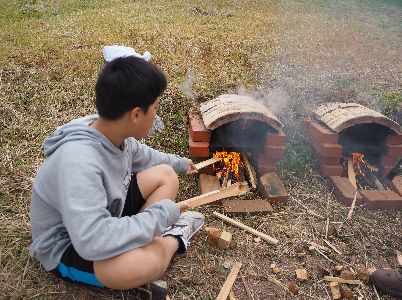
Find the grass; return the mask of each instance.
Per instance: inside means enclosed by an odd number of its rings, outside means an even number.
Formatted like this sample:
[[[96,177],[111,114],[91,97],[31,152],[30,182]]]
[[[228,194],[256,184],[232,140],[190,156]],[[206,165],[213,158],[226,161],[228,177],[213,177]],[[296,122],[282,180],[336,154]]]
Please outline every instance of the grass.
[[[167,129],[159,135],[147,138],[146,142],[155,148],[187,156],[187,116],[189,111],[196,110],[200,102],[241,86],[251,90],[255,89],[269,68],[266,64],[273,51],[277,22],[281,17],[275,14],[276,1],[249,0],[241,1],[139,1],[49,1],[33,1],[0,1],[1,36],[0,61],[0,285],[0,298],[23,299],[81,298],[85,295],[98,299],[133,299],[133,292],[107,291],[64,283],[45,272],[38,263],[29,257],[28,248],[30,244],[29,206],[31,185],[37,169],[43,161],[42,142],[57,126],[79,116],[96,112],[93,105],[95,79],[102,64],[101,50],[103,45],[120,44],[132,46],[139,52],[151,51],[154,62],[166,72],[169,82],[168,89],[161,99],[160,113]],[[255,244],[251,236],[212,217],[212,211],[220,207],[200,208],[206,214],[208,225],[225,229],[232,233],[237,243],[237,248],[221,251],[205,244],[205,235],[195,238],[187,256],[175,258],[165,277],[169,284],[172,298],[177,299],[214,299],[229,272],[222,265],[227,260],[241,260],[244,264],[242,271],[256,298],[293,299],[288,294],[267,281],[268,267],[273,261],[284,270],[278,278],[285,283],[294,280],[294,267],[303,263],[312,275],[308,282],[302,285],[300,294],[308,298],[325,299],[328,288],[316,278],[315,263],[331,268],[330,263],[318,254],[309,252],[304,262],[297,258],[297,249],[305,249],[305,240],[312,239],[320,243],[324,236],[324,222],[309,216],[299,202],[324,215],[329,215],[332,221],[344,221],[346,209],[335,200],[326,186],[324,179],[311,166],[309,144],[290,143],[280,170],[292,200],[287,207],[276,207],[272,215],[243,217],[241,221],[280,239],[280,246],[272,247],[263,243]],[[342,232],[337,232],[337,224],[330,225],[331,239],[346,255],[328,254],[331,259],[355,268],[366,264],[379,267],[395,265],[393,251],[401,247],[401,214],[394,211],[369,212],[362,208],[357,208],[354,218]],[[197,194],[195,177],[181,177],[180,201]],[[198,95],[194,99],[186,97],[180,86],[188,79],[188,74],[195,74],[191,91]],[[244,285],[237,281],[234,290],[239,299],[245,299]],[[374,290],[364,283],[358,290],[374,300]],[[387,103],[394,103],[394,95],[389,93]],[[260,195],[247,196],[255,199]]]

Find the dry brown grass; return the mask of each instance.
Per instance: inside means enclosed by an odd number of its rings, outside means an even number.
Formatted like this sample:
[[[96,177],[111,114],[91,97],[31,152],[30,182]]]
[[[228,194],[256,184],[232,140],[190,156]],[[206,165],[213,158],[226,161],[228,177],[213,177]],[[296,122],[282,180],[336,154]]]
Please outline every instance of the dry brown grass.
[[[162,98],[160,112],[167,128],[163,133],[147,140],[149,144],[164,151],[187,155],[187,114],[202,101],[239,86],[253,90],[271,67],[266,65],[281,32],[276,26],[281,17],[277,15],[276,1],[214,1],[103,1],[3,1],[0,5],[0,17],[4,22],[1,29],[0,72],[0,298],[43,299],[53,298],[78,299],[87,293],[95,299],[132,298],[134,292],[107,291],[64,283],[47,274],[27,253],[30,242],[29,201],[31,186],[36,170],[43,160],[42,142],[58,125],[78,116],[95,112],[92,104],[94,80],[102,63],[101,46],[113,44],[123,44],[133,46],[140,52],[147,50],[153,54],[153,61],[164,69],[169,79],[169,88]],[[344,222],[348,210],[336,201],[315,169],[293,145],[287,150],[291,160],[299,163],[281,166],[281,174],[291,197],[289,205],[283,208],[276,207],[273,215],[242,218],[243,222],[279,239],[279,247],[254,243],[251,236],[214,218],[211,213],[220,207],[199,209],[207,215],[207,224],[223,228],[233,233],[238,248],[222,252],[206,244],[203,233],[195,238],[188,253],[183,257],[176,257],[165,276],[169,283],[172,299],[214,299],[229,272],[223,266],[225,261],[241,260],[243,264],[242,272],[255,299],[295,299],[265,279],[270,275],[269,266],[273,261],[284,270],[277,278],[285,283],[294,279],[294,268],[304,262],[311,276],[308,282],[301,284],[300,295],[307,299],[328,299],[328,287],[317,274],[314,265],[319,264],[329,268],[337,262],[356,269],[360,266],[396,266],[395,250],[402,248],[401,213],[393,211],[368,212],[363,208],[356,209],[353,219],[337,231],[339,224],[330,224],[329,240],[342,251],[344,255],[328,254],[333,263],[313,251],[302,261],[295,256],[297,251],[305,248],[305,242],[313,240],[321,244],[325,231],[325,223],[307,214],[300,202],[335,222]],[[196,178],[181,178],[180,200],[197,194]],[[199,95],[195,100],[187,98],[179,88],[190,71],[195,75],[193,90]],[[377,299],[374,290],[367,283],[357,288],[368,299]],[[238,279],[233,290],[239,299],[246,299],[244,286]],[[300,146],[304,154],[309,151],[308,143]],[[300,167],[300,159],[304,167],[293,171],[294,166]]]

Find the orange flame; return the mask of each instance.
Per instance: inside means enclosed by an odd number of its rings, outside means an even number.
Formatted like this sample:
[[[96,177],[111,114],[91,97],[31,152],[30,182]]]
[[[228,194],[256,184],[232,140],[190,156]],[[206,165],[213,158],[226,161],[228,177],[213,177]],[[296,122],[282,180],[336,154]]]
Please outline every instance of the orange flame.
[[[364,154],[358,153],[352,153],[353,163],[354,167],[355,165],[357,169],[362,176],[365,176],[364,172],[362,170],[361,166],[363,165],[367,165],[367,163],[364,158]]]
[[[218,151],[213,154],[213,157],[220,158],[221,158],[220,164],[221,163],[223,163],[223,167],[221,171],[222,172],[222,176],[225,176],[230,170],[234,176],[238,179],[239,179],[239,174],[240,168],[243,168],[244,166],[243,162],[241,160],[240,153],[236,152],[228,152],[224,151],[220,152]],[[214,163],[214,167],[216,171],[216,167],[217,168]]]

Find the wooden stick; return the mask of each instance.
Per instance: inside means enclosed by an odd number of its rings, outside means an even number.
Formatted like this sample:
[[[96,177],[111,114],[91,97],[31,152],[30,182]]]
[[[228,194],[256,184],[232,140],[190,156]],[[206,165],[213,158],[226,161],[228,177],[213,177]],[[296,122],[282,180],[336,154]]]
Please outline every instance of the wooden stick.
[[[342,255],[342,252],[340,251],[327,240],[324,240],[325,243],[337,253],[340,255]]]
[[[243,158],[246,169],[248,173],[251,185],[253,189],[256,189],[257,185],[256,184],[256,177],[255,172],[252,166],[249,161],[247,153],[242,153]]]
[[[257,236],[266,241],[269,243],[274,244],[274,245],[278,244],[278,240],[269,236],[250,227],[236,220],[230,218],[217,212],[213,212],[214,215],[227,222],[231,224],[249,232],[256,236]]]
[[[325,239],[329,238],[328,237],[329,223],[329,218],[328,216],[326,220],[325,233]]]
[[[220,292],[216,299],[217,300],[226,300],[236,279],[242,265],[240,262],[236,262],[233,266],[230,273],[227,278],[223,286],[222,287]]]
[[[266,279],[272,283],[273,283],[290,293],[291,293],[291,292],[285,284],[283,284],[283,283],[272,276],[267,276]]]
[[[218,158],[214,157],[212,158],[211,158],[207,160],[200,162],[196,164],[195,165],[197,170],[201,169],[205,167],[215,163],[221,160],[221,158]]]
[[[324,280],[331,282],[335,282],[347,284],[360,285],[362,282],[359,280],[349,280],[343,279],[339,277],[328,276],[324,276]]]
[[[247,297],[250,300],[254,300],[252,295],[251,294],[251,293],[247,285],[244,277],[242,273],[240,271],[240,275],[241,279],[246,291]]]
[[[356,190],[353,201],[348,213],[347,218],[348,220],[352,218],[352,216],[355,205],[358,191]]]
[[[312,241],[308,243],[310,244],[310,245],[316,248],[318,248],[324,251],[330,252],[331,251],[328,247],[320,245]]]
[[[351,184],[353,185],[356,190],[357,188],[356,177],[353,166],[353,162],[352,158],[348,158],[348,178]]]
[[[183,201],[180,203],[189,204],[193,208],[213,202],[221,199],[230,197],[235,196],[239,196],[247,193],[249,190],[248,184],[245,182],[239,182],[228,187],[222,188],[218,190],[212,191]]]

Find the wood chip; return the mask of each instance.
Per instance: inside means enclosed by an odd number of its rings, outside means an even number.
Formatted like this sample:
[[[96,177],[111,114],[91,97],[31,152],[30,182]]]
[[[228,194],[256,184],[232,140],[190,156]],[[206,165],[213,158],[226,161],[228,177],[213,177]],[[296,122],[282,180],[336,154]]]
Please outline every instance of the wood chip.
[[[272,269],[272,272],[275,274],[277,274],[281,272],[281,269],[277,267],[276,267]]]
[[[299,291],[299,287],[293,282],[292,282],[288,284],[288,288],[293,295],[297,295]]]
[[[370,271],[368,269],[364,268],[359,268],[358,271],[358,276],[360,280],[367,281],[370,279],[371,275]]]
[[[334,267],[334,271],[338,274],[340,274],[340,273],[344,268],[345,267],[341,265],[337,265]]]
[[[317,269],[318,273],[322,276],[326,276],[330,275],[330,271],[327,269],[319,265],[318,264]]]
[[[307,271],[304,269],[296,269],[295,271],[297,279],[302,282],[302,281],[306,281],[308,278]]]
[[[320,245],[312,241],[308,243],[310,244],[310,245],[314,247],[327,252],[331,252],[331,248],[330,250],[328,247]]]
[[[336,282],[330,282],[330,286],[332,297],[332,299],[340,299],[342,297],[341,292],[341,287],[340,283]]]
[[[340,276],[342,279],[351,280],[355,279],[355,275],[356,275],[355,273],[349,270],[343,270],[340,274]]]

